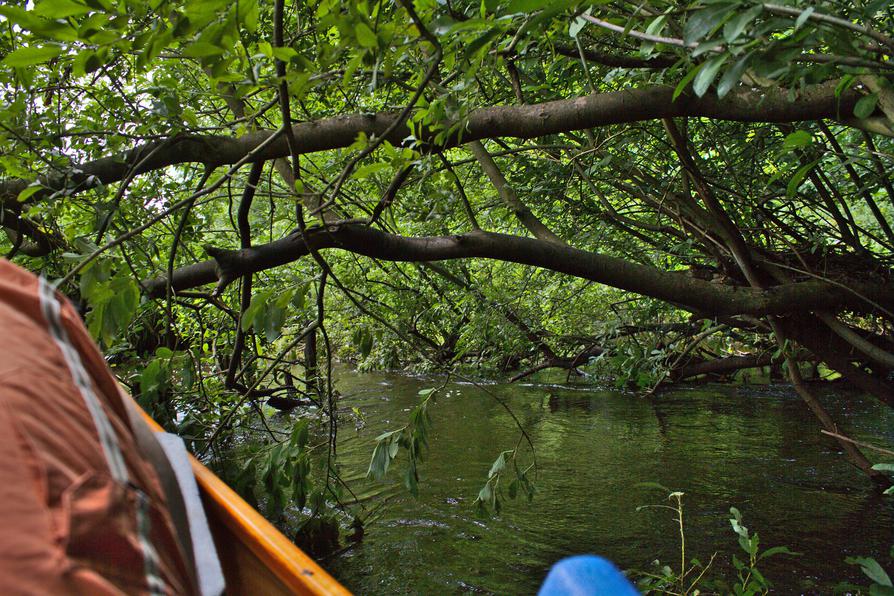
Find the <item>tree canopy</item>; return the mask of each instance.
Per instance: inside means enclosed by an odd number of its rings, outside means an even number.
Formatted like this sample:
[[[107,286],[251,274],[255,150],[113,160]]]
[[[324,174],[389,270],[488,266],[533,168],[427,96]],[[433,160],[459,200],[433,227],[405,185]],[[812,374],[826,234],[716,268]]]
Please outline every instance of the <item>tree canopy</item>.
[[[207,450],[243,405],[266,401],[279,408],[318,403],[333,420],[338,398],[317,355],[351,357],[367,367],[483,365],[519,378],[549,367],[605,375],[647,391],[668,382],[784,363],[791,382],[827,432],[840,433],[803,376],[838,376],[889,405],[894,404],[894,282],[891,278],[894,140],[894,10],[886,0],[770,4],[750,1],[465,0],[259,2],[255,0],[14,0],[1,5],[0,205],[7,256],[59,282],[59,288],[82,305],[89,327],[140,399],[170,424],[193,425],[199,451]],[[853,443],[840,439],[852,463],[880,482],[887,482]]]

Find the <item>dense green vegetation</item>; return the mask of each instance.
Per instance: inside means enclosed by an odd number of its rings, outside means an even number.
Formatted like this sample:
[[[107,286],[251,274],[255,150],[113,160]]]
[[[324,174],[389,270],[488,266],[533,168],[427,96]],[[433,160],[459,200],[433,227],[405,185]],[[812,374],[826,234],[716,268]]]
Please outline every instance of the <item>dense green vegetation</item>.
[[[840,379],[894,406],[894,287],[891,280],[894,141],[894,10],[887,0],[771,4],[741,0],[650,1],[442,0],[263,2],[256,0],[14,0],[1,4],[0,205],[7,257],[48,277],[82,307],[88,325],[131,390],[158,419],[187,437],[198,454],[216,454],[241,427],[264,425],[264,405],[311,410],[329,431],[317,444],[303,426],[232,480],[244,488],[257,482],[273,512],[289,499],[322,512],[342,495],[335,446],[340,399],[328,366],[336,356],[369,368],[406,367],[520,379],[544,369],[561,369],[645,391],[694,378],[727,379],[762,366],[784,375],[855,466],[884,487],[889,481],[814,397],[809,381]],[[394,433],[380,438],[369,472],[382,475],[401,448],[411,456],[406,486],[416,490],[415,464],[425,451],[432,391]],[[510,494],[530,492],[523,443],[501,446],[478,502],[497,507],[501,476]],[[329,451],[314,476],[308,450]]]

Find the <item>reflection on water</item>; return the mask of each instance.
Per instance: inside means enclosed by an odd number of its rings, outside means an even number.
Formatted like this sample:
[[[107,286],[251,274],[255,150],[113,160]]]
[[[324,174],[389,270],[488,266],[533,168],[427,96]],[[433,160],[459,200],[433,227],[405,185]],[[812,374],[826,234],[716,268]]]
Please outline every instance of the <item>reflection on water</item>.
[[[832,442],[821,435],[807,408],[785,387],[708,386],[673,390],[650,401],[630,394],[552,385],[488,385],[488,389],[506,401],[534,441],[539,468],[534,502],[508,501],[499,517],[478,518],[472,504],[498,452],[514,447],[520,434],[505,409],[474,385],[451,383],[432,408],[433,430],[429,453],[421,467],[419,498],[412,498],[401,486],[405,462],[401,453],[385,481],[393,486],[376,522],[369,526],[363,543],[325,563],[341,581],[359,594],[491,592],[534,593],[552,562],[574,553],[598,553],[613,559],[622,568],[646,568],[654,559],[677,564],[678,540],[671,512],[655,508],[637,512],[638,505],[662,502],[665,495],[636,483],[655,482],[686,493],[687,553],[706,562],[715,550],[724,567],[738,547],[727,520],[730,505],[740,508],[750,529],[760,534],[762,546],[786,545],[804,556],[773,559],[761,568],[781,593],[827,592],[843,578],[862,582],[858,570],[843,563],[848,555],[868,555],[886,562],[892,541],[892,501],[873,494],[865,478],[847,464]],[[346,419],[340,426],[339,461],[359,493],[382,487],[362,478],[378,433],[403,426],[420,390],[441,381],[390,374],[358,374],[342,368],[337,379],[343,407],[357,406],[366,422],[357,432]],[[853,435],[890,446],[894,441],[891,410],[858,395],[840,396],[828,405]]]

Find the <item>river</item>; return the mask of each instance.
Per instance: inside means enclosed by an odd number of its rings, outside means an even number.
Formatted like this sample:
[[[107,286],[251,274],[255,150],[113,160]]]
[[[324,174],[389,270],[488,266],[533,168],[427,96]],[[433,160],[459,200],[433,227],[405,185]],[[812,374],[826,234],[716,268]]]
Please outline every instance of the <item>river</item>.
[[[687,556],[706,562],[716,552],[715,571],[729,574],[731,555],[740,551],[728,520],[730,505],[742,511],[746,527],[760,535],[762,548],[782,544],[802,555],[772,558],[760,566],[778,593],[827,593],[841,580],[862,582],[859,570],[843,561],[848,556],[873,556],[888,566],[892,535],[892,499],[873,492],[867,480],[846,462],[831,440],[821,435],[811,413],[787,386],[752,385],[683,387],[667,391],[650,400],[628,393],[577,385],[487,383],[486,391],[465,382],[449,382],[431,407],[432,433],[427,456],[421,465],[419,494],[416,499],[401,486],[407,458],[401,451],[383,483],[363,479],[378,434],[405,425],[410,410],[419,400],[418,390],[442,385],[443,379],[388,373],[358,373],[339,367],[335,385],[342,395],[338,449],[339,462],[358,495],[379,495],[364,502],[368,511],[376,510],[362,543],[323,563],[357,594],[413,593],[440,594],[468,592],[510,594],[534,593],[553,562],[575,553],[600,553],[623,568],[649,569],[653,560],[679,567],[679,536],[672,511],[638,506],[669,503],[665,492],[640,484],[650,482],[683,492]],[[506,500],[500,515],[481,518],[472,504],[497,454],[516,445],[520,434],[517,425],[495,396],[508,405],[534,442],[538,467],[534,500]],[[832,412],[854,436],[889,447],[894,443],[892,411],[858,394],[841,393],[832,401],[834,387],[820,391]],[[359,408],[362,422],[349,410]]]

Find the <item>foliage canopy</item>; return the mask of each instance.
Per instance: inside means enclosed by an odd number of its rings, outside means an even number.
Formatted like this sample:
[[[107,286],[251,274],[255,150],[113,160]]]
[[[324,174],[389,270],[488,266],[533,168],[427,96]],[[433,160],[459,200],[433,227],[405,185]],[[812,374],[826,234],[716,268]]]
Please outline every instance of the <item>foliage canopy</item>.
[[[253,0],[41,0],[0,5],[0,139],[0,204],[7,256],[60,282],[60,289],[83,305],[88,324],[144,403],[207,450],[234,421],[256,416],[259,399],[281,408],[319,404],[333,427],[338,397],[329,374],[318,370],[317,337],[328,360],[337,353],[373,367],[478,365],[525,375],[550,367],[606,374],[642,389],[703,375],[724,376],[750,367],[787,365],[790,380],[828,432],[839,430],[802,379],[803,362],[843,378],[892,405],[894,290],[891,281],[894,137],[894,14],[887,0],[771,4],[744,0],[613,2],[602,0],[449,0],[264,3]],[[376,452],[386,467],[400,445],[412,451],[424,447],[425,414]],[[276,452],[293,469],[305,470],[304,438]],[[841,440],[855,466],[884,481],[854,444]]]

